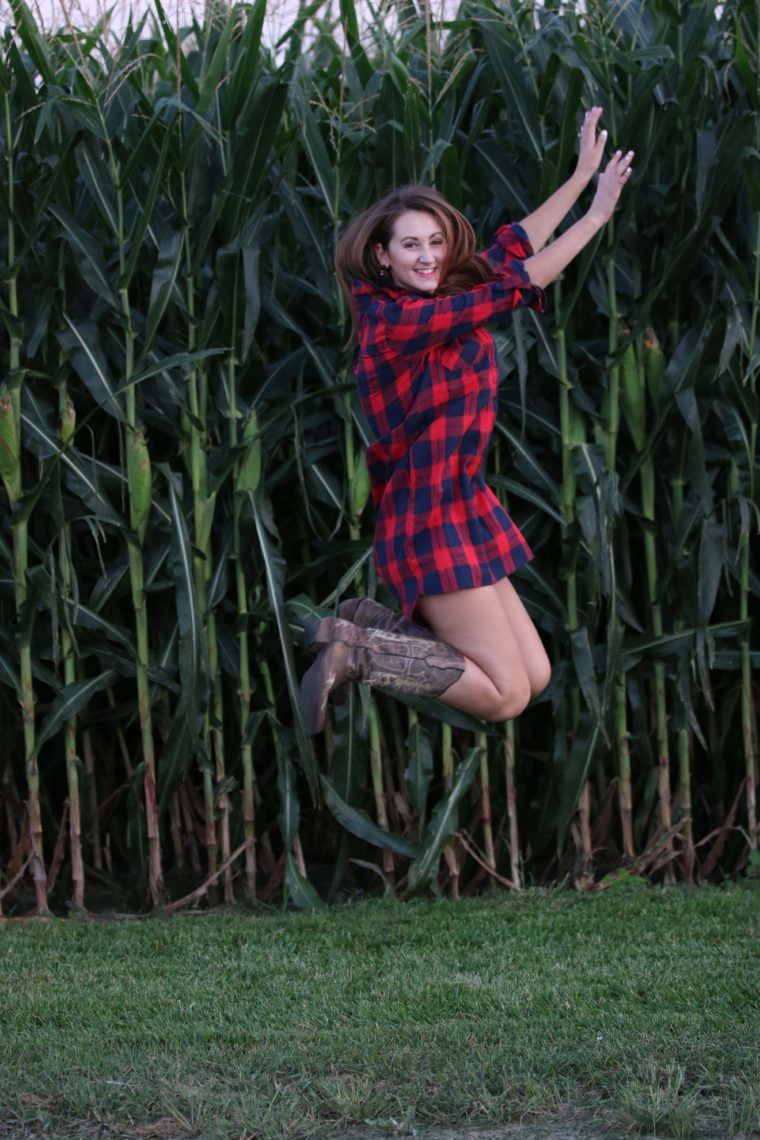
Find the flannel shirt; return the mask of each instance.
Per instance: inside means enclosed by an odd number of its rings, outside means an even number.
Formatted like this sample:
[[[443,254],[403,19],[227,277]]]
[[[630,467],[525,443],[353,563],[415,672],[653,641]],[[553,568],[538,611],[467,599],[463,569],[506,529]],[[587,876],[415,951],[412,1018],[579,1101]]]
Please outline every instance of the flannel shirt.
[[[525,230],[515,224],[502,227],[485,253],[496,274],[494,280],[450,296],[418,294],[408,290],[376,286],[357,278],[352,284],[360,352],[355,369],[361,404],[375,438],[366,451],[376,518],[374,556],[378,574],[398,598],[406,615],[412,618],[418,597],[492,584],[513,572],[533,556],[527,543],[484,480],[481,473],[496,417],[498,377],[495,347],[485,325],[524,305],[544,311],[543,290],[532,284],[521,262],[533,252]]]

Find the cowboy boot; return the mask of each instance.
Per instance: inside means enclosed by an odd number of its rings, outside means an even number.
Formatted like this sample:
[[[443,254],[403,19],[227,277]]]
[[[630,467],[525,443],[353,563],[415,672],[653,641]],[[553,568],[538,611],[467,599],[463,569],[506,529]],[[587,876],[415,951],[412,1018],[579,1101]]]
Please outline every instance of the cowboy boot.
[[[364,628],[372,628],[429,640],[435,640],[437,636],[429,628],[417,625],[401,613],[397,613],[370,598],[348,598],[338,606],[338,616]],[[327,632],[322,641],[315,633],[304,647],[309,655],[315,655],[331,638]],[[331,690],[330,699],[333,704],[343,704],[347,700],[348,682],[336,686]]]
[[[453,647],[444,642],[418,637],[410,637],[384,630],[366,629],[340,618],[326,618],[305,630],[305,645],[320,644],[324,646],[313,664],[304,675],[300,688],[302,713],[306,728],[312,735],[323,730],[328,698],[332,690],[349,680],[361,681],[392,693],[403,693],[438,698],[460,678],[465,668],[465,658]]]
[[[428,639],[435,640],[435,635],[430,629],[418,625],[409,619],[402,613],[395,613],[371,598],[349,598],[339,604],[338,616],[362,627],[377,629]]]

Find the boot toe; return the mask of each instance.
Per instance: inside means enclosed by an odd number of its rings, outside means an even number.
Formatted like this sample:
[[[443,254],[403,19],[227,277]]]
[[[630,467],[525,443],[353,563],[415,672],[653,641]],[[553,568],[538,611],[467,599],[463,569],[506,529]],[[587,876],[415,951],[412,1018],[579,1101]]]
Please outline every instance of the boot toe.
[[[300,687],[300,704],[303,721],[308,732],[313,736],[323,731],[328,700],[332,692],[342,686],[348,678],[347,671],[348,647],[338,642],[333,642],[323,648],[316,659],[303,676]]]

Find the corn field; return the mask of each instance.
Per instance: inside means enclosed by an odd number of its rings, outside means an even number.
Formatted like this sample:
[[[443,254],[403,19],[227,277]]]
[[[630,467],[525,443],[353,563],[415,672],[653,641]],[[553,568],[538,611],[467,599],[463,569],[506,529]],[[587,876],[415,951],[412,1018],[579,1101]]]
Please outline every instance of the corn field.
[[[583,12],[555,0],[540,5],[467,0],[446,21],[406,0],[360,15],[348,0],[336,11],[306,2],[276,45],[262,39],[267,0],[229,8],[215,2],[184,25],[173,23],[158,1],[115,42],[99,27],[41,32],[23,0],[12,0],[13,22],[2,31],[0,181],[0,718],[0,903],[6,916],[127,897],[137,906],[284,902],[306,908],[362,891],[468,893],[489,887],[563,881],[603,887],[614,872],[689,883],[752,873],[758,867],[756,670],[757,666],[758,405],[760,265],[760,14],[750,0],[592,0]],[[346,220],[394,184],[430,182],[471,218],[484,245],[499,223],[524,216],[570,174],[583,110],[599,102],[612,145],[636,150],[635,174],[612,224],[551,289],[547,317],[524,311],[495,332],[504,377],[487,478],[531,543],[537,559],[514,579],[555,663],[550,688],[517,722],[487,726],[438,704],[355,688],[318,739],[305,735],[296,703],[303,623],[357,592],[386,597],[373,574],[365,425],[353,390],[350,327],[331,266],[335,240]]]

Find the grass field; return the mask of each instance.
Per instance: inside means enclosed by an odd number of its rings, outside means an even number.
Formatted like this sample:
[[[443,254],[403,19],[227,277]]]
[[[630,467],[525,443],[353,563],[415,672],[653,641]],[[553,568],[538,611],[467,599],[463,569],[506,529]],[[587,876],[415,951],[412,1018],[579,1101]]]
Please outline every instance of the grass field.
[[[128,922],[111,920],[8,924],[1,930],[0,1136],[12,1137],[294,1138],[424,1134],[445,1125],[450,1136],[516,1122],[573,1127],[579,1136],[735,1137],[760,1135],[760,889],[746,886],[699,890],[623,889],[592,895],[536,892],[459,902],[369,902],[320,914],[202,915]]]

